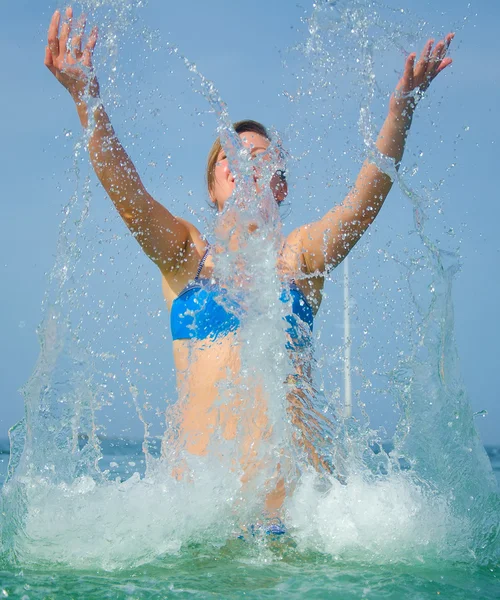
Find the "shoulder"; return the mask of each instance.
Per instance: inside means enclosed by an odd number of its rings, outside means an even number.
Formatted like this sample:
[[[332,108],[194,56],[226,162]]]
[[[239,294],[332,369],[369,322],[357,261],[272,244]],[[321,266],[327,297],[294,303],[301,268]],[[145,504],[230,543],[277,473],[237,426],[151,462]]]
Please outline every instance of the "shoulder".
[[[311,256],[309,256],[307,240],[309,225],[303,225],[293,230],[286,238],[283,253],[284,258],[293,265],[294,271],[308,275],[308,274],[312,274],[312,269]]]
[[[180,217],[175,217],[186,229],[188,233],[188,241],[192,243],[196,243],[203,240],[203,236],[196,226],[189,221]]]
[[[186,228],[188,232],[188,238],[184,250],[182,260],[179,261],[179,265],[177,269],[167,274],[162,273],[162,284],[163,294],[170,308],[171,303],[180,293],[184,288],[195,276],[200,262],[205,252],[207,245],[206,241],[198,228],[188,221],[178,217],[178,219]]]
[[[190,222],[180,217],[176,217],[179,222],[185,227],[188,233],[186,243],[184,248],[182,260],[179,265],[178,269],[167,279],[188,277],[189,278],[193,269],[196,271],[199,261],[202,257],[207,246],[207,242],[202,234],[197,227]]]
[[[305,297],[312,308],[315,315],[321,303],[323,286],[324,286],[324,278],[321,274],[312,272],[304,238],[307,234],[307,226],[302,226],[292,231],[286,238],[282,255],[282,270],[295,280],[296,285]]]

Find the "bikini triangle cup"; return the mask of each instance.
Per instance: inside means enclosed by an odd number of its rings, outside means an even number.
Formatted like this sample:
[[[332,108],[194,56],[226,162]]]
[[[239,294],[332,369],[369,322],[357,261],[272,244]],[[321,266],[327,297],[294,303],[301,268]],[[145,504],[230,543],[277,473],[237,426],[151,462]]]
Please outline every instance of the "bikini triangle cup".
[[[208,246],[199,264],[195,278],[186,286],[172,303],[170,319],[172,336],[173,340],[191,339],[196,340],[215,340],[223,337],[236,330],[240,327],[240,307],[234,300],[229,298],[227,290],[212,280],[200,277],[201,272],[210,251],[210,246]],[[288,287],[283,288],[279,298],[282,303],[290,303],[290,313],[284,317],[289,326],[286,331],[290,339],[286,348],[294,349],[310,342],[311,335],[313,328],[313,310],[304,295],[293,280]]]

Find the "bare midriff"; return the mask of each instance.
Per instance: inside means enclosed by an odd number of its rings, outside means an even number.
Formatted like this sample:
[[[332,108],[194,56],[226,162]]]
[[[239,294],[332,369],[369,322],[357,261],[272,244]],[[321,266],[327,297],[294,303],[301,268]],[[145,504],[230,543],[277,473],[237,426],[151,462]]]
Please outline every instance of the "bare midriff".
[[[212,437],[219,436],[225,440],[233,440],[238,435],[241,459],[245,462],[250,461],[250,456],[256,452],[260,441],[266,436],[268,428],[267,406],[261,386],[256,382],[243,382],[240,373],[241,364],[238,331],[228,334],[216,340],[177,340],[173,342],[174,359],[177,373],[178,398],[176,414],[178,419],[179,442],[187,452],[197,455],[207,455]]]

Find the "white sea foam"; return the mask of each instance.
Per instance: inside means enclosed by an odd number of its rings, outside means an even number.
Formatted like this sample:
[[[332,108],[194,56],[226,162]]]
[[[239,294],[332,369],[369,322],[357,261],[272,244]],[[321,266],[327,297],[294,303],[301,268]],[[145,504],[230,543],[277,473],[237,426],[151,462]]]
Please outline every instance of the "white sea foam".
[[[235,530],[235,503],[240,494],[240,483],[238,477],[215,465],[208,466],[199,460],[197,477],[179,481],[160,467],[155,474],[141,479],[138,473],[123,482],[111,481],[96,483],[92,478],[83,476],[68,484],[55,485],[42,478],[20,478],[15,484],[23,489],[26,505],[22,528],[16,532],[13,542],[13,550],[18,561],[24,564],[59,564],[79,569],[98,568],[109,570],[140,565],[166,553],[177,553],[183,544],[192,541],[209,540],[211,544],[223,543]]]
[[[130,568],[150,561],[162,555],[178,553],[184,545],[195,541],[221,546],[237,536],[252,519],[259,519],[262,507],[247,501],[243,504],[239,479],[233,474],[200,461],[198,476],[188,481],[177,481],[159,467],[154,475],[141,478],[137,473],[125,481],[96,483],[91,477],[81,477],[70,484],[53,485],[43,478],[17,480],[16,485],[22,486],[27,502],[23,528],[14,536],[13,550],[17,560],[24,565],[58,564],[77,569],[101,568],[107,570]],[[352,476],[346,485],[334,479],[327,483],[312,472],[303,475],[293,495],[286,500],[285,522],[288,532],[301,551],[312,550],[328,554],[339,560],[353,560],[369,563],[416,562],[436,557],[469,560],[467,522],[452,516],[447,500],[423,486],[415,484],[407,474],[399,473],[386,478],[367,481],[363,475]]]
[[[325,490],[316,474],[308,473],[303,478],[296,492],[287,505],[288,523],[300,548],[325,552],[339,559],[379,563],[422,560],[426,557],[444,555],[452,551],[448,544],[459,531],[462,535],[462,549],[467,546],[465,524],[452,516],[450,507],[445,499],[424,486],[415,484],[407,473],[396,473],[386,477],[367,481],[366,475],[360,474],[350,477],[346,485],[332,478],[330,489]]]

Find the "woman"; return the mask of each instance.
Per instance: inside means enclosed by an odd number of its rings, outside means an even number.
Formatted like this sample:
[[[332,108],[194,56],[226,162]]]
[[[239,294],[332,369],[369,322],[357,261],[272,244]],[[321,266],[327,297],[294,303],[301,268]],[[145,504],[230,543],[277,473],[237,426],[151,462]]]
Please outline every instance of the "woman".
[[[172,318],[173,345],[179,392],[177,431],[183,446],[192,455],[205,455],[214,432],[228,440],[236,437],[238,422],[238,400],[220,401],[221,384],[229,375],[237,382],[240,368],[240,349],[235,341],[239,326],[238,319],[216,300],[224,291],[207,283],[212,275],[217,247],[210,248],[196,226],[174,215],[148,194],[132,162],[116,137],[105,110],[99,100],[99,86],[92,69],[92,56],[97,40],[97,27],[93,29],[84,45],[82,39],[85,22],[80,20],[76,33],[72,34],[72,9],[68,8],[63,19],[58,11],[54,13],[49,29],[45,64],[72,96],[83,128],[92,127],[89,137],[89,151],[94,170],[125,223],[146,253],[159,268],[162,275],[164,296]],[[368,159],[363,165],[354,186],[341,205],[333,207],[319,220],[296,229],[284,241],[277,266],[281,280],[288,284],[291,306],[289,334],[293,338],[298,336],[298,322],[312,329],[312,321],[320,305],[325,275],[343,260],[375,218],[392,186],[392,179]],[[453,33],[435,45],[433,40],[428,41],[418,61],[412,52],[406,60],[403,74],[389,103],[389,111],[376,142],[379,153],[393,159],[398,169],[417,101],[435,77],[452,62],[446,55]],[[255,396],[246,408],[248,428],[241,440],[245,479],[257,468],[258,442],[268,436],[265,397],[255,389]],[[235,188],[235,181],[219,139],[210,152],[207,170],[208,190],[211,201],[221,215]],[[297,389],[289,395],[292,421],[298,426],[299,441],[317,467],[328,468],[315,453],[313,424],[307,420],[306,400]],[[235,125],[235,129],[251,156],[265,155],[270,145],[269,135],[263,126],[253,121],[244,121]],[[288,193],[283,171],[277,171],[269,181],[276,202],[280,203]],[[238,234],[231,229],[233,225],[222,218],[217,226],[230,236],[229,244],[238,245]],[[282,481],[279,481],[274,499],[269,495],[267,507],[278,506],[282,498]],[[295,375],[302,376],[305,367],[298,365]],[[197,319],[192,316],[193,302],[198,308]],[[262,180],[256,173],[255,184],[257,191]]]

